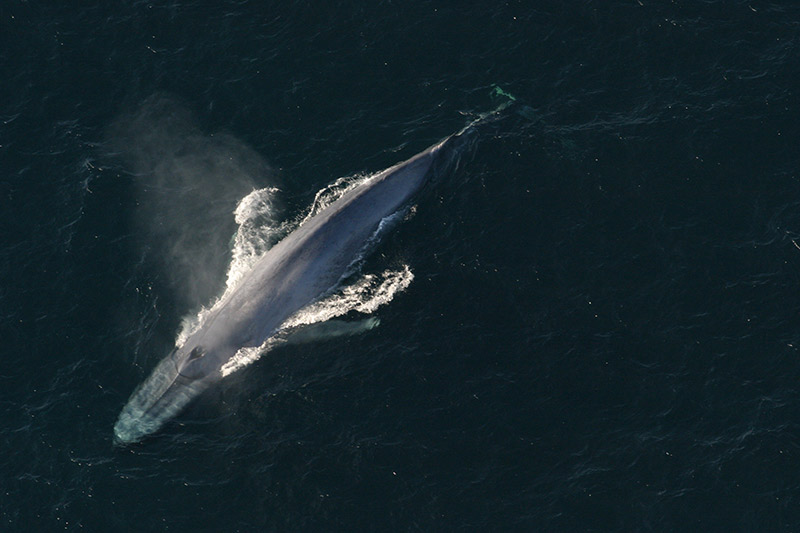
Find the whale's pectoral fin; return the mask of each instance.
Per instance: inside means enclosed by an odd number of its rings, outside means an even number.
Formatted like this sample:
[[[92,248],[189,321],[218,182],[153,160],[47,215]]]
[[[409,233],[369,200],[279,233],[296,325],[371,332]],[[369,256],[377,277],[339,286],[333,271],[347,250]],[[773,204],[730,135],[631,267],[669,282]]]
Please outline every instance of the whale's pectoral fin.
[[[356,335],[370,330],[378,326],[381,321],[375,317],[370,317],[365,319],[357,321],[331,320],[300,326],[286,330],[281,335],[286,343],[295,344],[301,344],[326,340],[344,336]]]

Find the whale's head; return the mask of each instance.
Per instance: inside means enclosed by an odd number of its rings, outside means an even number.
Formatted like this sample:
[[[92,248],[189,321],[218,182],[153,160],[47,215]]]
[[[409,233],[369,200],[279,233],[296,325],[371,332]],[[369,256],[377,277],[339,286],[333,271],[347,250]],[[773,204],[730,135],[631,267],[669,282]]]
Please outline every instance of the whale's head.
[[[177,414],[193,399],[222,377],[218,362],[221,348],[214,346],[204,346],[198,343],[187,342],[158,364],[150,376],[134,392],[120,414],[114,428],[114,443],[123,445],[137,442],[147,435],[156,431],[168,420]]]

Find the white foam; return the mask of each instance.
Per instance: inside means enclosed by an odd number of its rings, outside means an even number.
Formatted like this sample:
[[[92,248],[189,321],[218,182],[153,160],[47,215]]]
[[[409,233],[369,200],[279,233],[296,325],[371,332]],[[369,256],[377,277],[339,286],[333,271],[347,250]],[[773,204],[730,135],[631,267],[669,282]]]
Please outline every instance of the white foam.
[[[259,347],[248,347],[240,348],[233,357],[226,362],[220,369],[222,376],[225,377],[251,364],[260,358],[264,354],[268,352],[277,346],[286,342],[282,337],[272,337]]]
[[[371,178],[375,174],[359,174],[352,176],[339,178],[316,193],[315,198],[307,214],[302,220],[300,225],[324,209],[347,192],[352,189]]]
[[[227,282],[227,290],[232,289],[257,260],[262,255],[283,236],[291,229],[291,225],[285,222],[278,225],[275,220],[274,196],[279,190],[275,188],[266,188],[252,191],[240,201],[234,213],[235,220],[239,227],[235,235],[232,253],[232,260],[228,271]]]
[[[341,288],[329,296],[318,302],[306,307],[291,317],[282,325],[281,329],[320,322],[343,315],[351,311],[356,311],[366,314],[371,314],[379,307],[391,301],[396,293],[401,291],[408,287],[413,279],[413,274],[408,266],[404,265],[402,270],[396,271],[388,270],[379,275],[373,274],[366,274],[354,283]]]
[[[407,265],[403,265],[402,270],[387,270],[380,274],[366,274],[354,283],[340,288],[325,298],[302,309],[285,321],[274,335],[258,348],[242,348],[222,368],[222,375],[226,376],[252,363],[286,340],[285,332],[293,328],[326,321],[353,311],[365,314],[371,314],[381,306],[390,302],[396,294],[406,289],[414,279],[413,273]]]

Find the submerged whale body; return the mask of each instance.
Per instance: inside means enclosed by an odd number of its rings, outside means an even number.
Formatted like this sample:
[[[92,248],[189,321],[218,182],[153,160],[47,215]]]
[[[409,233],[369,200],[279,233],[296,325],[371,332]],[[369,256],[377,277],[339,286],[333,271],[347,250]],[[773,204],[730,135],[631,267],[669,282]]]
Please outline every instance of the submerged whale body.
[[[466,130],[443,140],[407,160],[378,173],[352,189],[305,222],[262,256],[236,286],[213,307],[197,330],[187,338],[184,344],[159,363],[149,378],[137,388],[120,414],[114,428],[115,441],[122,444],[135,442],[158,429],[194,398],[222,377],[221,368],[243,347],[259,347],[277,331],[285,320],[336,286],[376,233],[382,221],[402,209],[431,177],[446,170],[456,159],[459,146],[470,132]]]

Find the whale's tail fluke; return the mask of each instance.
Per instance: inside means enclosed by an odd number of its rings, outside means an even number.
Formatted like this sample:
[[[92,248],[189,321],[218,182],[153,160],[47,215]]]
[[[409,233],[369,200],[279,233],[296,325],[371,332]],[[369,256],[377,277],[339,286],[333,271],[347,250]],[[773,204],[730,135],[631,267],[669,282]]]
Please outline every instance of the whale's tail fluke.
[[[538,118],[534,109],[529,106],[524,104],[512,94],[506,91],[499,86],[495,84],[490,92],[490,96],[493,101],[497,102],[497,106],[492,113],[498,113],[507,109],[512,113],[532,121]]]

